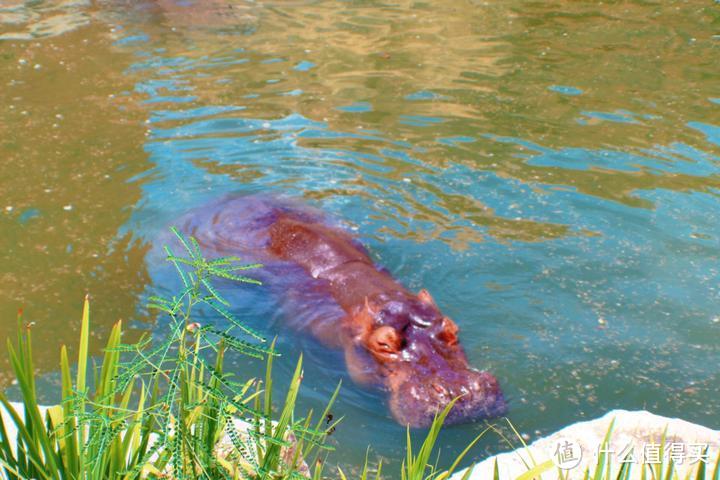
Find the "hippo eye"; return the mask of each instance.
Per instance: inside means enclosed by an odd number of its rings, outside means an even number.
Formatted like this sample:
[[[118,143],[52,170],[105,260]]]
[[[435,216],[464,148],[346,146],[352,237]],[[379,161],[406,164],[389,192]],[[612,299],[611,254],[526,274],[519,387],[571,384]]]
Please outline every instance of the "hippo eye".
[[[379,353],[396,353],[402,348],[402,339],[397,330],[390,326],[381,326],[373,331],[368,341],[370,350]]]

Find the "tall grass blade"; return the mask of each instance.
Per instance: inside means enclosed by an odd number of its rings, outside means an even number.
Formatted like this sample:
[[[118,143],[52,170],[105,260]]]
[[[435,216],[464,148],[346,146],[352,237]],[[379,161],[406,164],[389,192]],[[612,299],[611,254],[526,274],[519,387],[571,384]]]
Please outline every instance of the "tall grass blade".
[[[552,459],[535,466],[526,472],[517,477],[515,480],[530,480],[538,478],[545,472],[552,469],[554,466]]]
[[[613,418],[608,427],[607,431],[601,444],[594,476],[594,480],[603,480],[603,473],[607,467],[609,472],[610,459],[608,457],[610,441],[615,422],[615,418]]]

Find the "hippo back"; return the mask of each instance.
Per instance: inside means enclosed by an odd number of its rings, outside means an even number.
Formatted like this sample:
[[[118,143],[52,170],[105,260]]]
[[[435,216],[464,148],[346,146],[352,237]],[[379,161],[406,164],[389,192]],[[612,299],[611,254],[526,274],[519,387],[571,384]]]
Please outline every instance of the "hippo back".
[[[179,219],[176,224],[183,234],[193,236],[198,242],[206,259],[227,256],[237,256],[244,264],[259,263],[263,266],[247,275],[262,281],[268,292],[278,298],[278,307],[270,323],[281,323],[297,330],[308,332],[326,344],[337,344],[337,326],[345,314],[331,295],[325,282],[311,277],[303,267],[294,262],[279,258],[270,250],[271,228],[280,218],[311,224],[323,224],[333,229],[344,230],[339,223],[322,212],[298,199],[270,194],[240,196],[236,195],[225,197],[191,211]],[[168,244],[176,246],[177,242],[169,238]]]

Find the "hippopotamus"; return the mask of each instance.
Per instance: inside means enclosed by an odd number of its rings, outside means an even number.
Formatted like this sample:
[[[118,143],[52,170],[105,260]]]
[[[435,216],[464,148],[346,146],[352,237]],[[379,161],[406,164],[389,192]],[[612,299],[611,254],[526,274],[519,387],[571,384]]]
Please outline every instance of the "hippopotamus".
[[[302,283],[301,289],[325,298],[333,308],[318,308],[316,313],[302,314],[301,320],[289,321],[298,329],[305,330],[327,346],[342,349],[347,369],[352,379],[359,384],[378,387],[388,392],[388,405],[393,416],[400,424],[425,428],[452,399],[458,398],[446,418],[446,423],[459,423],[502,415],[506,410],[506,404],[497,379],[488,371],[480,371],[470,366],[459,340],[459,329],[456,323],[442,312],[430,293],[423,289],[416,293],[409,291],[385,269],[376,265],[368,251],[348,229],[326,215],[296,199],[267,195],[226,197],[188,214],[180,223],[181,229],[196,238],[204,250],[222,255],[236,255],[266,264],[264,282],[272,284],[289,268],[302,272],[293,281]]]

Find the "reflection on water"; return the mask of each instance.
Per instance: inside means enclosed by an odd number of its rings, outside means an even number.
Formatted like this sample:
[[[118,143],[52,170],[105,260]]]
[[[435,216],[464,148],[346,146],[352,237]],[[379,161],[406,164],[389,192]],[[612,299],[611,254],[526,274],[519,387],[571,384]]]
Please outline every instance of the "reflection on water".
[[[90,12],[91,2],[87,0],[68,0],[42,1],[4,0],[0,5],[0,41],[21,40],[30,40],[61,35],[90,24]]]
[[[132,87],[132,81],[107,65],[124,64],[132,60],[128,54],[110,51],[111,40],[105,26],[94,25],[44,42],[0,42],[0,202],[0,319],[0,333],[4,339],[15,334],[17,309],[24,307],[27,320],[36,322],[33,335],[38,345],[38,369],[54,369],[58,366],[60,344],[74,345],[77,340],[82,299],[86,291],[92,294],[97,335],[101,340],[117,320],[129,320],[138,316],[135,304],[147,281],[144,255],[147,248],[127,235],[118,235],[119,229],[130,216],[129,208],[140,199],[140,188],[126,181],[146,168],[142,154],[143,128],[134,101],[122,98],[118,93]],[[5,380],[9,371],[7,360],[3,354],[0,379]]]
[[[12,210],[0,216],[6,236],[2,313],[30,297],[37,309],[56,309],[78,290],[119,293],[105,303],[114,315],[142,319],[143,309],[132,301],[142,289],[172,288],[171,275],[152,258],[143,265],[144,249],[184,212],[227,193],[273,191],[299,196],[350,222],[377,258],[413,290],[426,286],[462,329],[461,339],[473,364],[493,370],[507,390],[513,422],[532,437],[615,407],[646,408],[719,427],[718,375],[720,212],[720,126],[717,6],[515,2],[492,4],[456,0],[439,5],[413,2],[162,2],[102,2],[86,28],[39,42],[0,42],[3,92],[4,147],[10,158],[0,189]],[[261,291],[235,293],[238,311],[270,336],[277,334],[286,357],[279,373],[286,379],[298,349],[307,354],[308,405],[317,405],[346,374],[331,366],[343,363],[309,339],[284,330],[278,300]],[[359,461],[367,443],[395,455],[404,432],[389,420],[380,394],[360,389],[346,379],[337,413],[348,416],[333,438],[349,448],[338,461]],[[444,439],[454,450],[481,427],[471,424],[452,429]],[[39,263],[38,242],[55,253]],[[50,201],[43,188],[67,192]],[[502,448],[496,439],[487,439],[484,449]],[[92,282],[73,283],[97,270]]]

